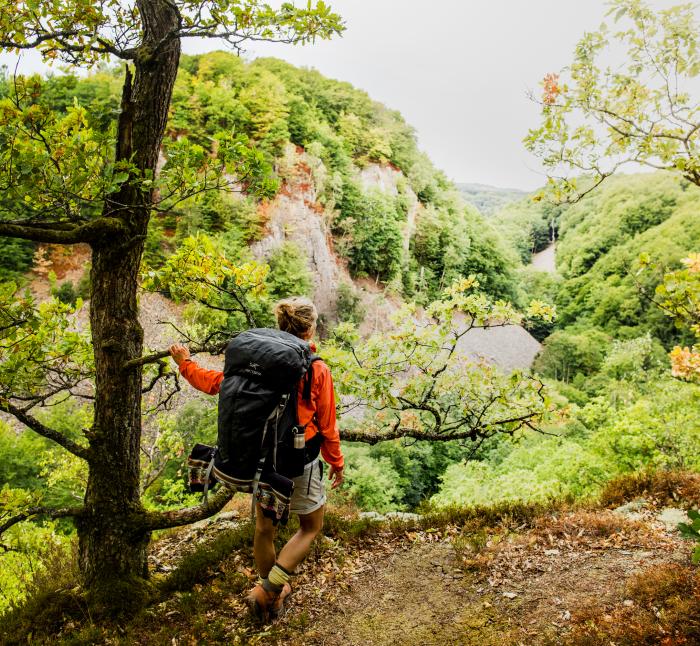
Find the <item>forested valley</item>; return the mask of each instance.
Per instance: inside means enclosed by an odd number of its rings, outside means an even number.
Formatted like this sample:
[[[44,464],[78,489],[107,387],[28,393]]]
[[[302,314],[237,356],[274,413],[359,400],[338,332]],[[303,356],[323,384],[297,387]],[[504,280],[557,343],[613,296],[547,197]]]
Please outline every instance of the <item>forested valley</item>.
[[[381,613],[356,620],[352,605],[321,628],[318,615],[371,572],[405,552],[412,568],[440,586],[473,586],[445,604],[452,619],[434,617],[422,623],[456,621],[457,641],[424,632],[420,621],[404,643],[700,644],[700,577],[691,539],[700,537],[700,183],[690,162],[682,165],[667,148],[657,153],[671,168],[603,173],[597,166],[573,165],[573,177],[538,192],[455,184],[419,150],[413,129],[398,113],[347,83],[275,58],[244,59],[228,51],[180,56],[161,141],[149,168],[135,154],[119,157],[131,89],[124,65],[100,62],[85,76],[69,72],[20,77],[3,68],[0,76],[0,630],[2,643],[323,643],[347,628],[349,639],[332,643],[392,643],[405,616],[383,638]],[[248,327],[274,327],[273,304],[282,297],[309,295],[319,308],[318,352],[333,372],[345,459],[345,484],[330,494],[324,531],[299,576],[307,590],[279,623],[267,630],[246,621],[239,597],[254,578],[248,498],[219,489],[205,502],[187,489],[186,455],[195,443],[216,444],[218,400],[189,390],[166,352],[170,343],[186,343],[205,367],[221,370],[226,341]],[[101,433],[107,428],[98,388],[107,370],[138,371],[138,424],[132,419],[130,467],[100,461]],[[138,259],[131,274],[142,342],[122,350],[120,336],[133,328],[99,330],[95,304],[106,302],[105,249]],[[569,596],[563,555],[608,555],[593,567],[608,573],[587,587],[591,599],[605,588],[605,610]],[[525,142],[541,153],[548,136],[557,145],[560,123],[552,115],[568,88],[544,78],[543,126]],[[134,562],[102,588],[103,573],[114,555],[90,545],[115,539],[116,550],[134,544]],[[527,581],[547,571],[563,600],[540,612]],[[116,538],[88,527],[100,514],[115,514]],[[403,589],[403,579],[384,580],[380,608]],[[123,232],[122,213],[147,212],[143,227]],[[611,594],[622,569],[647,573]],[[323,6],[318,17],[328,35],[340,29]],[[696,162],[694,130],[684,139],[689,158]],[[534,261],[543,251],[555,259],[544,268]],[[634,18],[640,2],[618,2]],[[688,76],[698,76],[700,63],[685,61]],[[0,45],[13,31],[0,20]],[[531,628],[518,616],[535,607]]]

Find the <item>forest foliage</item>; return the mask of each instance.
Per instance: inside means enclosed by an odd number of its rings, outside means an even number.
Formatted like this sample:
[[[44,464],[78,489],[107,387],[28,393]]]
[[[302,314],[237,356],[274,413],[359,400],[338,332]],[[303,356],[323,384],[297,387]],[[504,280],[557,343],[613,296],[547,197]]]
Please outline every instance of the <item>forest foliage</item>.
[[[313,172],[319,202],[331,216],[330,225],[338,241],[337,250],[347,258],[350,270],[357,276],[366,275],[394,285],[409,298],[422,290],[424,299],[430,299],[460,275],[476,274],[486,289],[498,297],[512,293],[512,278],[502,248],[482,229],[488,229],[476,211],[465,207],[451,182],[417,148],[414,131],[396,111],[389,110],[349,84],[328,79],[313,70],[302,70],[276,59],[257,59],[250,64],[222,51],[199,57],[184,57],[176,85],[168,134],[176,138],[188,137],[202,147],[221,130],[245,134],[277,169],[280,180],[284,181],[284,169],[274,162],[283,157],[287,145],[299,146],[318,161]],[[405,179],[396,196],[365,189],[358,172],[369,164],[389,165],[401,171]],[[411,199],[409,193],[414,193],[421,205],[408,253],[404,249],[404,239]]]
[[[543,347],[533,368],[549,384],[560,417],[544,427],[552,436],[529,435],[518,442],[500,442],[476,460],[450,465],[442,478],[441,490],[432,498],[438,505],[460,502],[486,503],[493,500],[540,500],[563,496],[592,496],[613,476],[642,469],[698,469],[696,412],[698,404],[697,373],[698,267],[696,251],[700,245],[697,211],[698,187],[678,176],[661,172],[611,177],[600,188],[572,204],[554,204],[529,198],[505,207],[491,217],[506,243],[527,263],[552,222],[556,236],[556,272],[551,274],[524,266],[517,270],[522,299],[540,298],[557,306],[557,321],[544,330]]]
[[[698,339],[700,227],[697,212],[699,194],[696,81],[699,74],[696,8],[686,3],[658,11],[642,0],[611,1],[605,24],[580,38],[568,68],[544,75],[541,94],[530,97],[541,107],[541,123],[529,131],[524,145],[542,159],[550,179],[544,190],[496,213],[492,219],[511,249],[524,264],[551,239],[556,239],[556,272],[548,275],[525,266],[517,270],[521,298],[543,298],[556,304],[558,316],[554,325],[530,327],[544,343],[533,369],[546,380],[557,403],[558,416],[544,429],[552,435],[523,437],[519,443],[501,442],[477,460],[448,466],[436,504],[591,496],[615,473],[685,468],[697,471]],[[620,168],[640,164],[660,172],[622,176]],[[610,52],[624,55],[623,63],[613,68],[608,65]]]
[[[183,304],[187,335],[199,339],[255,324],[272,325],[271,305],[276,298],[312,291],[313,281],[303,249],[287,241],[261,262],[254,261],[249,245],[265,236],[264,204],[289,180],[286,159],[290,150],[303,150],[311,160],[315,194],[339,252],[354,278],[371,277],[410,303],[398,313],[394,335],[369,339],[355,357],[352,345],[364,313],[351,284],[338,289],[338,324],[323,347],[323,356],[335,371],[338,391],[352,410],[352,395],[373,406],[363,421],[365,433],[396,428],[397,436],[385,442],[347,445],[347,484],[335,500],[372,510],[419,510],[423,506],[591,496],[616,474],[647,469],[700,469],[698,454],[698,318],[688,301],[698,304],[700,225],[695,210],[697,185],[672,173],[617,176],[573,205],[526,199],[506,205],[487,220],[462,201],[454,185],[418,150],[414,132],[401,116],[349,85],[274,59],[245,60],[225,52],[183,57],[174,92],[162,162],[166,176],[197,165],[230,140],[253,148],[262,197],[217,191],[164,202],[150,226],[144,259],[144,285]],[[37,501],[63,506],[79,502],[87,480],[83,463],[42,439],[0,421],[0,502],[9,512]],[[196,399],[178,411],[155,414],[145,427],[141,468],[144,507],[160,511],[195,502],[185,489],[182,456],[194,441],[213,442],[217,412],[212,400]],[[37,113],[68,133],[74,127],[101,134],[92,150],[106,145],[119,103],[120,69],[105,67],[89,76],[58,75],[29,81]],[[534,367],[535,374],[498,375],[488,368],[477,374],[463,362],[433,364],[455,338],[454,307],[491,321],[522,322],[544,345]],[[70,560],[72,525],[66,520],[45,520],[14,527],[3,535],[0,612],[18,602],[29,580],[52,559]],[[89,365],[88,341],[71,327],[90,286],[54,285],[56,298],[27,323],[40,345],[71,366],[66,348],[51,340],[66,331]],[[0,238],[0,279],[5,300],[18,295],[39,249],[34,243]],[[91,425],[90,408],[56,401],[37,415],[80,447],[82,431]],[[365,187],[361,170],[375,163],[402,171],[395,195]],[[556,237],[558,273],[549,275],[526,266],[532,255],[546,247]],[[9,358],[1,369],[28,384],[37,376]],[[417,325],[416,305],[426,307],[437,323],[427,329]],[[0,77],[0,101],[8,116],[11,78]],[[395,392],[396,364],[408,375],[403,391]],[[502,300],[510,297],[523,309],[536,302],[523,317]],[[470,423],[486,429],[475,443],[469,436]],[[146,377],[158,376],[161,366],[149,366]],[[409,232],[409,213],[415,208],[415,228]],[[541,378],[552,397],[542,396]],[[244,292],[245,306],[234,301]]]
[[[392,285],[407,297],[427,302],[458,277],[474,274],[489,293],[503,297],[514,295],[513,276],[505,249],[475,208],[465,205],[454,185],[418,149],[414,132],[397,111],[390,110],[347,83],[326,78],[314,70],[299,69],[278,59],[257,59],[249,63],[228,52],[215,52],[199,56],[183,56],[174,91],[164,150],[165,171],[178,155],[202,155],[231,132],[260,151],[275,173],[277,185],[285,180],[283,159],[288,145],[300,146],[318,162],[313,175],[319,202],[328,214],[341,253],[355,276],[370,276]],[[241,253],[247,244],[259,237],[263,224],[256,215],[254,203],[223,194],[210,193],[172,205],[156,220],[149,233],[147,259],[152,262],[162,261],[164,250],[195,230],[225,238],[231,254]],[[57,75],[35,83],[36,103],[59,114],[70,114],[78,109],[90,128],[98,132],[106,128],[119,103],[120,69],[106,68],[87,77]],[[358,173],[369,164],[384,164],[400,170],[405,178],[397,196],[365,189]],[[0,240],[9,252],[0,254],[0,270],[8,278],[18,276],[30,266],[34,245],[22,242]],[[411,192],[421,205],[407,251],[404,240]],[[0,97],[8,95],[10,80],[6,72],[0,80]]]
[[[456,306],[469,310],[478,325],[488,324],[488,313],[508,318],[517,316],[499,298],[513,293],[513,280],[505,247],[475,209],[465,206],[452,184],[417,149],[414,133],[401,117],[350,86],[269,58],[247,63],[229,53],[217,52],[203,56],[184,57],[175,87],[162,158],[157,207],[146,240],[143,271],[144,285],[184,304],[185,334],[192,339],[211,338],[252,325],[272,325],[271,306],[276,298],[311,291],[312,282],[304,252],[290,241],[277,248],[262,263],[254,260],[249,246],[265,234],[264,205],[285,184],[289,149],[300,146],[313,161],[316,197],[354,277],[371,276],[398,294],[432,307],[443,323],[426,330],[410,329],[410,312],[403,312],[404,333],[396,336],[388,349],[380,338],[367,346],[364,365],[346,373],[347,381],[398,414],[404,426],[396,436],[434,434],[477,439],[500,428],[513,433],[526,421],[535,421],[544,407],[539,382],[526,376],[499,377],[495,371],[471,373],[463,362],[451,365],[452,351],[433,366],[444,345],[458,341],[450,310]],[[89,401],[92,370],[89,333],[75,329],[90,284],[51,283],[55,300],[37,304],[25,288],[28,267],[46,262],[47,246],[2,239],[3,313],[15,338],[4,338],[2,367],[10,387],[3,397],[33,393],[49,384],[41,368],[48,363],[75,384],[67,390],[88,402],[84,407],[46,395],[35,410],[36,422],[63,431],[66,443],[79,455],[93,423]],[[37,132],[48,132],[69,163],[83,160],[84,175],[72,179],[77,197],[65,206],[89,218],[100,194],[125,181],[128,173],[109,166],[121,69],[104,67],[84,78],[62,73],[44,78],[0,78],[4,128],[23,127],[36,115]],[[197,502],[185,490],[182,456],[194,440],[211,441],[216,419],[210,401],[168,416],[147,396],[141,460],[142,502],[146,510],[169,510]],[[36,504],[78,505],[86,486],[87,472],[82,461],[39,440],[30,446],[40,453],[39,470],[25,473],[31,434],[5,424],[1,429],[8,460],[2,479],[3,519]],[[11,565],[2,579],[2,607],[17,603],[28,580],[52,559],[69,559],[71,522],[43,520],[12,526],[3,533],[5,562]],[[458,443],[445,452],[419,442],[419,454],[397,442],[389,476],[399,468],[397,506],[414,506],[435,490],[447,456],[465,452]],[[346,344],[363,313],[352,288],[341,289],[339,318],[350,323],[326,349],[329,363],[356,363]],[[418,404],[397,400],[390,384],[397,372],[382,368],[387,351],[402,362],[408,375],[421,360],[424,377],[443,375],[437,388],[417,378],[406,387]],[[402,172],[396,195],[366,189],[360,178],[361,168],[377,163]],[[225,166],[209,174],[215,154],[220,161],[239,154],[235,168],[249,183],[230,192],[206,184],[219,181]],[[35,189],[19,181],[0,205],[4,213],[42,206],[21,197]],[[361,492],[374,471],[374,459],[359,467],[346,496],[365,505]],[[144,384],[173,384],[173,372],[161,361],[145,366]],[[39,138],[21,150],[27,170],[43,155]],[[425,406],[434,401],[444,412],[443,425],[428,426]],[[42,179],[53,197],[60,196],[60,177],[50,169]],[[455,379],[463,383],[464,403],[455,409],[449,385]],[[477,417],[465,405],[485,398],[490,388],[493,399]],[[37,346],[31,360],[11,347],[25,348],[28,338]],[[517,401],[523,418],[509,421],[508,408]],[[373,427],[378,432],[391,427],[391,419],[376,419]],[[407,221],[412,207],[416,221],[411,236]],[[471,277],[451,292],[447,288],[463,276]],[[171,188],[177,184],[189,187],[184,194]],[[410,484],[417,472],[424,480]],[[373,454],[389,464],[378,449]]]

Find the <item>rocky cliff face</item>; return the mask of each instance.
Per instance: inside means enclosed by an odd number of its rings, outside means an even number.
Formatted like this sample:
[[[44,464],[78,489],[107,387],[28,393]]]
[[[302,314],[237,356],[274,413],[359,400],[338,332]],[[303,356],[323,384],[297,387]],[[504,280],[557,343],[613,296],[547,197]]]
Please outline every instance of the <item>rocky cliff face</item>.
[[[314,281],[314,300],[320,312],[331,318],[335,317],[337,288],[341,282],[353,282],[343,261],[333,252],[333,241],[330,231],[330,216],[319,202],[313,169],[317,162],[301,148],[290,148],[285,156],[284,181],[282,188],[274,200],[263,206],[261,214],[267,223],[267,235],[252,247],[253,255],[260,260],[266,260],[273,251],[287,241],[293,242],[305,252]],[[407,252],[415,227],[416,217],[421,207],[416,195],[408,186],[402,173],[390,165],[370,164],[360,171],[359,179],[365,190],[377,190],[395,196],[401,191],[408,196],[409,206],[406,223],[403,230],[404,247]],[[396,309],[397,299],[384,299],[383,290],[363,280],[356,284],[361,293],[363,304],[373,312],[378,309],[382,312],[381,321],[372,316],[374,323],[368,331],[383,329],[387,322],[387,315]]]
[[[391,328],[390,316],[402,305],[398,297],[386,293],[382,286],[369,279],[352,280],[344,263],[333,251],[333,241],[330,231],[330,216],[319,202],[314,176],[318,162],[302,149],[290,147],[285,155],[283,188],[273,201],[264,206],[262,214],[267,222],[267,235],[252,247],[253,254],[260,260],[266,260],[273,251],[286,241],[293,242],[305,252],[314,281],[314,300],[320,312],[333,320],[336,313],[337,288],[341,282],[353,283],[358,290],[367,315],[359,330],[365,336]],[[497,365],[507,371],[530,368],[541,346],[523,327],[508,326],[483,330],[472,330],[460,341],[460,349],[466,356]],[[366,165],[360,172],[359,180],[366,191],[377,190],[395,196],[402,193],[408,197],[409,207],[404,232],[404,247],[407,252],[416,224],[416,219],[422,207],[401,171],[389,165],[375,164]]]
[[[507,373],[517,369],[527,370],[531,367],[542,346],[529,332],[522,327],[517,325],[483,329],[477,328],[470,330],[459,342],[457,347],[461,353],[475,361],[482,361],[497,366]]]
[[[293,242],[305,252],[314,281],[314,300],[320,312],[332,316],[335,312],[335,293],[341,279],[350,280],[345,269],[334,253],[328,218],[323,207],[319,202],[312,171],[312,161],[302,149],[288,151],[285,180],[279,193],[273,201],[262,206],[262,215],[267,222],[267,235],[251,247],[255,258],[266,260],[273,251],[287,241]]]
[[[273,251],[287,241],[294,243],[304,252],[313,278],[314,289],[313,298],[320,312],[331,320],[335,318],[338,286],[342,283],[352,283],[358,291],[367,316],[359,328],[363,337],[391,329],[391,315],[402,305],[399,297],[386,291],[383,286],[368,278],[353,281],[342,259],[335,254],[330,229],[330,213],[320,204],[317,185],[320,162],[302,149],[290,146],[284,158],[283,185],[275,199],[260,206],[262,216],[266,222],[267,235],[252,246],[253,255],[260,260],[267,260]],[[516,368],[529,368],[541,346],[527,331],[517,325],[486,330],[471,330],[462,341],[459,347],[466,356],[495,364],[507,371]],[[366,191],[377,190],[395,196],[401,193],[408,197],[409,207],[403,233],[406,252],[415,229],[417,216],[423,208],[401,171],[389,165],[369,164],[360,171],[359,180]],[[180,321],[183,309],[157,294],[143,293],[140,300],[141,316],[149,348],[164,348],[173,341],[173,329],[161,324],[164,310],[168,312],[167,320]],[[89,259],[89,250],[78,250],[67,259],[52,256],[44,275],[51,268],[59,277],[78,281]],[[36,268],[33,273],[32,288],[41,301],[48,297],[48,280]],[[217,361],[205,359],[206,367],[218,367]]]

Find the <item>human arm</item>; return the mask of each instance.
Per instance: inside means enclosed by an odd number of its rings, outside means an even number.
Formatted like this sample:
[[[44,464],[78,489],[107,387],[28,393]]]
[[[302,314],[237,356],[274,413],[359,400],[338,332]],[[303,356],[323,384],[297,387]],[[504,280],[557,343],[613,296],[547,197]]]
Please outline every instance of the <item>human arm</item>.
[[[319,362],[314,365],[315,423],[322,436],[321,451],[322,458],[330,465],[328,478],[333,481],[332,488],[337,488],[343,482],[344,460],[340,444],[339,428],[336,415],[334,388],[330,371],[326,365]]]
[[[221,383],[224,377],[223,372],[215,370],[208,370],[201,367],[194,361],[190,357],[190,352],[184,345],[178,344],[174,344],[169,348],[171,356],[178,366],[180,372],[185,379],[195,388],[207,394],[214,395],[219,393]]]

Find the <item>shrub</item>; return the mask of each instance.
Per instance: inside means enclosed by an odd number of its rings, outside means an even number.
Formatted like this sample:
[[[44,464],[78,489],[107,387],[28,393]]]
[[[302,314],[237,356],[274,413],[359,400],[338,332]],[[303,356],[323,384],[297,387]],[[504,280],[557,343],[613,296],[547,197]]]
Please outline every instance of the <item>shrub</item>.
[[[0,553],[0,615],[5,612],[15,617],[11,620],[6,615],[0,619],[0,623],[16,621],[21,623],[26,613],[37,612],[47,599],[75,586],[78,580],[77,566],[71,551],[71,540],[57,531],[57,522],[48,522],[43,525],[28,523],[12,527],[3,534],[3,549]]]
[[[580,443],[565,439],[532,437],[510,451],[505,458],[456,464],[449,466],[444,474],[440,491],[431,500],[438,506],[459,504],[470,505],[517,501],[545,501],[553,498],[571,496],[581,497],[595,492],[608,475],[611,466],[601,457]]]
[[[660,371],[668,362],[665,351],[662,345],[648,333],[646,335],[626,341],[614,341],[601,366],[601,372],[605,377],[622,381],[636,381],[647,380]]]
[[[601,505],[605,507],[616,507],[636,498],[652,498],[660,504],[676,504],[680,502],[688,506],[700,506],[700,474],[686,471],[654,471],[646,470],[639,472],[626,474],[616,477],[606,484],[601,493],[599,500]]]
[[[385,457],[376,460],[369,457],[369,447],[352,445],[345,445],[344,450],[347,465],[344,491],[358,507],[362,509],[383,512],[399,509],[401,505],[401,498],[400,477],[393,467],[391,461]]]
[[[72,282],[70,281],[65,281],[58,287],[51,290],[52,295],[56,297],[60,302],[74,306],[76,303],[78,298],[78,294]]]
[[[32,242],[15,238],[8,238],[0,237],[0,281],[7,281],[15,279],[31,269],[33,261],[36,244]]]
[[[618,603],[611,609],[609,605],[593,604],[572,614],[572,630],[563,640],[564,646],[608,646],[613,643],[619,646],[655,646],[659,644],[700,644],[700,575],[697,571],[675,564],[664,564],[649,568],[634,576],[627,586],[624,599],[632,602]]]
[[[268,289],[271,296],[276,299],[299,295],[311,296],[313,285],[312,276],[308,266],[308,261],[303,251],[294,243],[286,241],[273,252],[268,261],[271,270],[267,280]]]
[[[700,564],[700,511],[695,509],[688,511],[689,523],[679,523],[678,528],[682,536],[696,542],[692,555],[692,561],[695,565]]]
[[[344,282],[339,285],[337,290],[336,307],[339,322],[350,323],[356,326],[360,325],[364,319],[366,313],[359,292],[349,283]]]
[[[611,409],[607,420],[591,438],[591,447],[622,471],[634,471],[642,469],[700,469],[700,455],[697,450],[700,432],[697,422],[697,407],[700,400],[700,391],[695,387],[670,381],[652,383],[645,396],[620,407]]]
[[[365,193],[354,181],[348,181],[344,186],[342,199],[340,205],[340,215],[334,223],[334,230],[345,238],[340,247],[344,254],[348,257],[351,271],[356,275],[369,275],[388,282],[400,273],[403,256],[403,238],[400,221],[404,217],[395,197],[376,191]]]
[[[602,365],[611,341],[608,335],[596,329],[590,329],[579,332],[564,330],[557,330],[545,339],[542,350],[535,360],[534,369],[545,376],[568,383],[574,380],[577,374],[588,376],[598,371]]]

